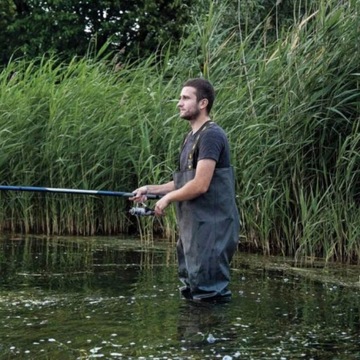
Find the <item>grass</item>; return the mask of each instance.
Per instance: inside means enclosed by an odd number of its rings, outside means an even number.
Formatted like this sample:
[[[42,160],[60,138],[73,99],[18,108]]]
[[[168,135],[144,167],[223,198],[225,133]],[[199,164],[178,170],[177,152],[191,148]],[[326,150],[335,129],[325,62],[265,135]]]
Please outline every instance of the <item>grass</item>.
[[[133,65],[121,64],[116,69],[111,62],[75,58],[69,65],[59,64],[54,57],[31,61],[14,61],[0,73],[0,171],[2,184],[130,191],[143,184],[168,181],[176,167],[180,144],[188,128],[177,116],[176,104],[181,85],[186,78],[204,75],[214,83],[218,93],[212,117],[228,132],[236,175],[237,198],[243,224],[243,246],[268,254],[290,255],[298,260],[321,257],[329,261],[360,262],[357,225],[359,221],[359,138],[358,133],[359,93],[358,2],[320,1],[304,7],[306,11],[300,12],[300,3],[294,4],[294,24],[289,28],[276,27],[276,38],[269,42],[269,18],[250,31],[242,13],[233,17],[239,23],[226,26],[223,19],[229,19],[228,5],[211,3],[207,16],[196,18],[189,38],[184,38],[175,55],[164,47],[162,63],[150,57]],[[127,233],[138,229],[149,243],[159,236],[176,239],[175,213],[172,207],[165,218],[132,219],[127,212],[130,205],[125,199],[4,193],[0,194],[0,226],[3,231],[86,235]]]

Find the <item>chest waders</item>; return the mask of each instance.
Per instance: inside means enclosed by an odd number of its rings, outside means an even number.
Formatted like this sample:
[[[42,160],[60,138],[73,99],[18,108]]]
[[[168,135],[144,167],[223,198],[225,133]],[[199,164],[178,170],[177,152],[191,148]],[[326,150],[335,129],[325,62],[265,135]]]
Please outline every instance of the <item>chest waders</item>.
[[[230,297],[231,293],[228,287],[230,279],[230,262],[237,248],[240,225],[238,212],[235,201],[234,176],[232,167],[216,169],[207,192],[192,200],[175,203],[180,236],[177,245],[177,252],[179,267],[179,277],[185,286],[182,290],[184,296],[197,300],[208,300],[215,298]],[[191,169],[193,150],[188,156],[188,170],[174,173],[174,182],[177,189],[183,186],[195,177],[195,169]],[[192,148],[195,149],[196,143]]]

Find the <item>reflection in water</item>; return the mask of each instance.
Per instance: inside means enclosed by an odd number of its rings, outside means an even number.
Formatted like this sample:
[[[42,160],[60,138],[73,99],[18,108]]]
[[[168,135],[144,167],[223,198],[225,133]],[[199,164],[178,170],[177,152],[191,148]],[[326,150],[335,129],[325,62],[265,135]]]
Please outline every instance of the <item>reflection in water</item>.
[[[178,339],[181,344],[181,348],[184,353],[197,354],[199,359],[208,357],[213,358],[221,358],[232,355],[241,354],[238,352],[234,352],[232,348],[228,347],[234,339],[234,337],[230,338],[228,333],[225,335],[225,329],[229,326],[226,308],[231,308],[230,303],[222,304],[200,303],[185,301],[180,306],[179,310],[178,327]]]
[[[213,332],[220,328],[224,321],[224,307],[229,306],[229,304],[222,304],[200,303],[189,301],[183,301],[179,308],[178,334],[180,340],[184,342],[194,342],[194,339],[198,338],[202,342],[208,341],[209,335],[214,336]]]
[[[234,296],[230,303],[222,304],[195,303],[181,299],[178,288],[177,270],[173,246],[145,249],[136,240],[102,239],[40,239],[30,238],[14,240],[3,239],[0,244],[0,359],[90,359],[100,357],[108,359],[290,359],[324,359],[351,360],[360,358],[359,289],[355,287],[346,287],[330,282],[320,282],[282,271],[267,270],[260,264],[252,268],[239,266],[233,270],[231,288]]]

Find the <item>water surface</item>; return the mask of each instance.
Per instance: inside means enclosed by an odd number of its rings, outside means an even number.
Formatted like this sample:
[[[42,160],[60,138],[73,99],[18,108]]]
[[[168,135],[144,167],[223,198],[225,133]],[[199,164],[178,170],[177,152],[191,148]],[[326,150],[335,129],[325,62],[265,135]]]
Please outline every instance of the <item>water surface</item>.
[[[174,246],[163,243],[156,247],[145,247],[136,239],[99,238],[95,239],[72,238],[25,238],[0,239],[0,359],[7,359],[172,359],[360,359],[360,328],[359,285],[356,281],[357,268],[299,268],[280,260],[238,253],[233,263],[231,288],[234,297],[229,304],[200,304],[182,300],[179,295]]]

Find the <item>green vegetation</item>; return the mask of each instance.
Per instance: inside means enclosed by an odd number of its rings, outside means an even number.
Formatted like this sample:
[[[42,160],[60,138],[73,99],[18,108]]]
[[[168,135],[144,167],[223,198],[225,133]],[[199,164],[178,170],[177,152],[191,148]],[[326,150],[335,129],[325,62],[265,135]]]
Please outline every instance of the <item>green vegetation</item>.
[[[119,59],[126,57],[136,59],[156,52],[158,48],[169,42],[178,42],[182,35],[184,25],[189,21],[193,1],[187,0],[138,0],[134,1],[122,0],[113,1],[103,0],[92,1],[88,0],[68,0],[64,1],[52,0],[2,0],[0,4],[0,41],[2,45],[0,49],[0,65],[7,64],[11,58],[23,56],[29,59],[48,53],[55,54],[67,63],[74,56],[81,57],[91,53],[95,53],[108,42],[108,50],[116,52]]]
[[[294,25],[285,27],[264,26],[273,22],[268,18],[250,33],[241,26],[223,26],[230,15],[226,4],[210,5],[207,15],[195,18],[189,36],[180,43],[177,51],[164,47],[161,58],[150,57],[130,65],[124,63],[116,67],[112,61],[83,59],[63,65],[55,58],[26,61],[14,61],[0,74],[0,171],[2,184],[131,191],[139,184],[167,181],[176,168],[177,154],[188,125],[177,117],[176,103],[183,81],[188,78],[202,75],[210,79],[217,89],[218,96],[212,117],[227,130],[231,144],[233,163],[236,171],[238,202],[243,222],[242,245],[265,254],[285,254],[300,259],[322,257],[329,261],[359,262],[360,246],[358,240],[360,213],[358,206],[360,186],[359,127],[359,1],[318,1],[300,14],[294,4]],[[81,196],[41,195],[26,193],[0,193],[0,225],[2,230],[56,234],[113,234],[133,231],[137,221],[127,215],[128,201],[119,199],[101,199]],[[164,219],[140,219],[141,234],[151,241],[154,235],[175,239],[176,232],[173,208]],[[240,10],[234,15],[241,25],[245,20]]]

